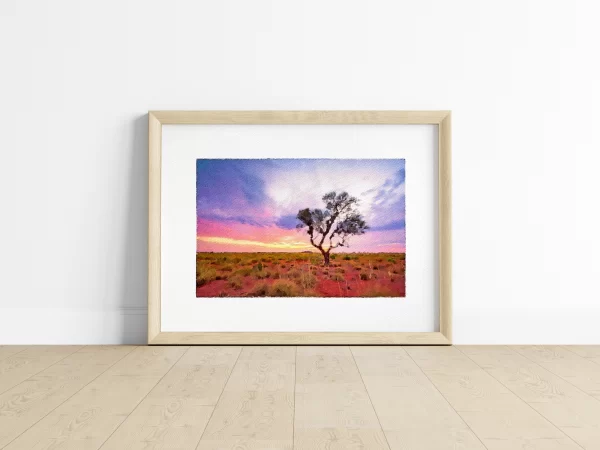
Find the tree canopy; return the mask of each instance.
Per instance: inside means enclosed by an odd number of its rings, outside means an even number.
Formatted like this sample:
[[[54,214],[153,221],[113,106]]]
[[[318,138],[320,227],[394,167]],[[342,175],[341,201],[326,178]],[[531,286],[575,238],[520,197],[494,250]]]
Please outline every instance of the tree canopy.
[[[357,209],[359,201],[356,197],[352,197],[346,192],[337,193],[333,191],[326,194],[321,198],[325,205],[325,209],[312,209],[306,208],[298,211],[297,218],[301,222],[297,225],[298,229],[306,228],[311,244],[323,254],[326,266],[329,264],[329,256],[332,249],[349,246],[349,238],[354,235],[362,235],[369,228],[364,219]]]

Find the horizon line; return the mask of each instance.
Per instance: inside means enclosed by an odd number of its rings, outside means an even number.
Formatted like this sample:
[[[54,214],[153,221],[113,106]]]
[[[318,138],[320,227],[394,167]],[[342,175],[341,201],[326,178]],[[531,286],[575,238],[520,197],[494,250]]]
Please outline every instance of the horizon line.
[[[198,251],[195,253],[311,253],[321,255],[321,252],[313,251],[308,251],[303,251]],[[389,251],[371,252],[367,251],[347,252],[334,252],[331,254],[375,254],[380,253],[384,254],[391,253],[406,254],[406,250],[404,251]]]

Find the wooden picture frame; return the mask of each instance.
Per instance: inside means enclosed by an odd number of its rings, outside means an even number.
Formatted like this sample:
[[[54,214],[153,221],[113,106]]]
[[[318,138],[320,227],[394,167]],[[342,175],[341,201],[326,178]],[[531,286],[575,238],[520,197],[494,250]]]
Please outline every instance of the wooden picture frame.
[[[261,345],[445,345],[450,345],[452,333],[451,234],[451,111],[150,111],[148,115],[149,123],[149,229],[148,252],[148,344],[155,345]],[[161,331],[161,184],[162,128],[164,124],[297,124],[430,124],[438,126],[439,204],[439,332],[165,332]]]

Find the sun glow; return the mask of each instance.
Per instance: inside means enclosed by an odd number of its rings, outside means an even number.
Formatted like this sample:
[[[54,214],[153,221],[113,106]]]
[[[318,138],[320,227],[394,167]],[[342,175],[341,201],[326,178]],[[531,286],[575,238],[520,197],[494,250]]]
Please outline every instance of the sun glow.
[[[225,244],[245,246],[255,246],[276,249],[287,249],[294,250],[312,248],[309,244],[302,242],[295,241],[293,242],[275,242],[269,243],[258,241],[234,239],[232,238],[208,236],[197,236],[197,240],[217,244]]]

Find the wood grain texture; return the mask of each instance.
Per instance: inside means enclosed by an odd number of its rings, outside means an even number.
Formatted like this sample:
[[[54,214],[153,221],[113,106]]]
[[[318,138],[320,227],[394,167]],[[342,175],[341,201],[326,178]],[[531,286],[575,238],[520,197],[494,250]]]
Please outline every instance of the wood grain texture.
[[[187,347],[138,347],[18,437],[7,446],[7,450],[50,449],[94,450],[99,448],[136,407],[139,403],[183,354]]]
[[[294,439],[294,449],[366,448],[374,450],[379,449],[389,449],[388,445],[349,347],[297,347],[297,354]]]
[[[338,110],[336,111],[154,111],[148,112],[162,124],[237,124],[260,125],[293,124],[297,125],[326,124],[334,125],[339,124],[440,124],[448,115],[450,111],[344,111]]]
[[[489,374],[454,347],[407,347],[406,351],[482,442],[488,450],[543,449],[563,449],[567,450],[582,449],[574,441]]]
[[[513,348],[519,353],[592,396],[600,400],[600,366],[592,361],[582,357],[560,346],[517,346]]]
[[[440,331],[451,343],[452,339],[452,217],[452,187],[451,148],[451,115],[449,111],[440,123],[438,133],[439,144],[438,149],[438,184],[438,199],[439,221],[438,241],[439,251],[439,321]]]
[[[450,111],[149,111],[149,219],[148,344],[157,345],[318,345],[358,344],[375,345],[451,345],[452,304],[451,297],[451,126]],[[279,124],[320,124],[324,125],[355,124],[369,125],[380,124],[400,125],[405,124],[433,124],[439,127],[438,154],[439,158],[439,301],[439,332],[417,333],[396,332],[392,333],[365,332],[343,333],[293,333],[161,332],[161,271],[160,267],[161,197],[162,124],[239,124],[256,125]]]
[[[148,235],[148,343],[152,342],[161,331],[161,181],[162,159],[162,126],[158,119],[150,112],[148,116],[149,137],[148,135],[149,149],[148,157],[149,161],[149,207],[148,212],[149,216]]]
[[[197,347],[189,349],[186,353],[153,389],[102,447],[103,450],[113,450],[128,449],[132,450],[155,449],[195,449],[227,381],[241,350],[239,347]]]
[[[391,449],[414,450],[443,450],[447,449],[485,450],[484,446],[421,370],[401,347],[352,347],[351,349],[373,405]]]
[[[28,348],[28,346],[22,345],[0,345],[0,360],[1,360],[18,353]]]
[[[245,347],[242,351],[198,445],[198,450],[227,449],[245,449],[249,450],[268,449],[293,449],[294,388],[295,376],[295,347]]]
[[[437,332],[427,333],[364,333],[342,332],[303,333],[279,332],[161,332],[149,343],[153,345],[276,345],[342,345],[349,344],[358,345],[362,344],[377,345],[449,345],[450,341],[443,335]]]
[[[4,350],[13,357],[25,351],[24,366],[46,363],[46,367],[0,395],[0,448],[12,450],[69,449],[73,450],[122,449],[321,449],[325,450],[368,449],[415,450],[600,449],[600,401],[582,388],[596,377],[596,347],[493,347],[489,346],[439,347],[410,346],[308,347],[279,346],[235,347],[102,347],[33,347]]]
[[[600,345],[571,345],[569,346],[562,346],[566,349],[584,358],[592,361],[600,365]]]
[[[521,355],[506,347],[500,346],[495,347],[489,346],[462,346],[458,348],[477,364],[560,429],[586,450],[600,450],[600,402],[575,387],[561,378],[555,375]]]
[[[5,392],[23,381],[54,364],[73,353],[84,347],[82,346],[31,346],[24,350],[13,354],[0,361],[0,394]]]
[[[11,389],[0,395],[0,449],[5,446],[38,421],[44,417],[66,400],[85,386],[119,360],[132,351],[135,347],[119,346],[90,346],[73,353],[57,363],[29,378]]]

